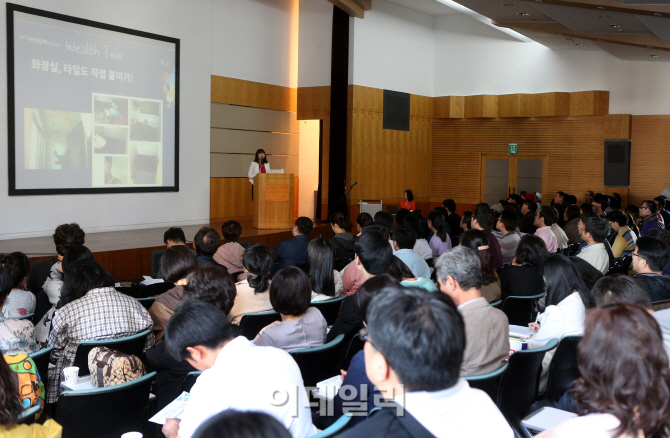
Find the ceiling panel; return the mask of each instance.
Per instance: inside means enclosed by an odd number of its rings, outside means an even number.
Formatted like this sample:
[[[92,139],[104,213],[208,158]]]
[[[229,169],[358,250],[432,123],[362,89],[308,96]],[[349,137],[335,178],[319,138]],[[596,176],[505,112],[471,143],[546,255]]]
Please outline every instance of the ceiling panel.
[[[666,44],[670,44],[670,19],[650,16],[637,15],[635,16]]]
[[[543,3],[527,3],[542,13],[565,26],[574,32],[581,33],[651,33],[651,31],[639,20],[632,14],[592,9],[588,9]]]
[[[436,0],[386,0],[386,1],[426,14],[433,16],[440,16],[460,13],[459,12],[442,3],[441,3]]]
[[[622,4],[627,5],[670,5],[670,0],[619,0]]]
[[[470,9],[495,21],[502,22],[512,21],[519,22],[554,22],[554,20],[548,16],[533,8],[528,2],[522,1],[494,0],[455,0],[460,4]]]
[[[553,50],[570,50],[593,51],[601,51],[601,48],[592,41],[583,39],[559,36],[555,34],[550,34],[541,32],[537,32],[520,28],[516,28],[515,31]]]
[[[658,50],[605,42],[595,42],[599,47],[616,57],[622,60],[657,62],[670,62],[670,52],[666,51]]]

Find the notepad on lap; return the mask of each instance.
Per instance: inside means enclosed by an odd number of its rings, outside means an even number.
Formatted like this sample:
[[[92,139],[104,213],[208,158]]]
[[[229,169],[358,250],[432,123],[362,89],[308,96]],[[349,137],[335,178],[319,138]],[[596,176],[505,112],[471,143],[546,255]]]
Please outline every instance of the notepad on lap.
[[[550,429],[556,426],[566,420],[577,417],[577,414],[571,412],[565,411],[550,407],[543,407],[522,420],[522,424],[528,428],[537,431],[542,431]]]

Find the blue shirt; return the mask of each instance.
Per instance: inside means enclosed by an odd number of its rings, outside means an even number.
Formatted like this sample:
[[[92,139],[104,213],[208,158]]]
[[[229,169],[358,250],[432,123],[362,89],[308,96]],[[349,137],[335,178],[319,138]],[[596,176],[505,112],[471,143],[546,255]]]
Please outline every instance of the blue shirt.
[[[280,269],[287,266],[295,266],[306,263],[307,251],[309,240],[306,236],[299,234],[291,239],[280,242],[275,248],[273,252],[275,256],[276,263],[272,273],[276,273]]]
[[[431,273],[429,267],[424,259],[415,253],[410,249],[402,249],[393,254],[406,264],[408,268],[412,271],[414,277],[431,278]]]

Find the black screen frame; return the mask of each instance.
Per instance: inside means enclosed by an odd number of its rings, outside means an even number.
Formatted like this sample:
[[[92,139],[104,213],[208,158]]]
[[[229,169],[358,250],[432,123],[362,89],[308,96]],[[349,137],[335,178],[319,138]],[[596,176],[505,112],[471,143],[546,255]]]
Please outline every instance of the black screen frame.
[[[160,192],[179,192],[179,121],[180,87],[180,39],[104,23],[10,3],[6,3],[7,51],[7,69],[8,141],[8,196],[15,196],[77,194],[143,193]],[[92,188],[16,189],[16,145],[15,118],[14,43],[14,12],[19,12],[96,28],[175,44],[175,134],[174,186],[146,187],[116,187],[104,188],[98,187]]]

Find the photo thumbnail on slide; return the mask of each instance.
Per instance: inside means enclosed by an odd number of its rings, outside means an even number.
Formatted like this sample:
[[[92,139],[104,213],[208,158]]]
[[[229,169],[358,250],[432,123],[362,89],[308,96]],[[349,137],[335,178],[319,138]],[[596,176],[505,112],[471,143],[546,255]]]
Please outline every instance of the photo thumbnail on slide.
[[[96,155],[93,159],[94,173],[93,184],[96,186],[125,185],[129,184],[129,164],[127,156]]]

